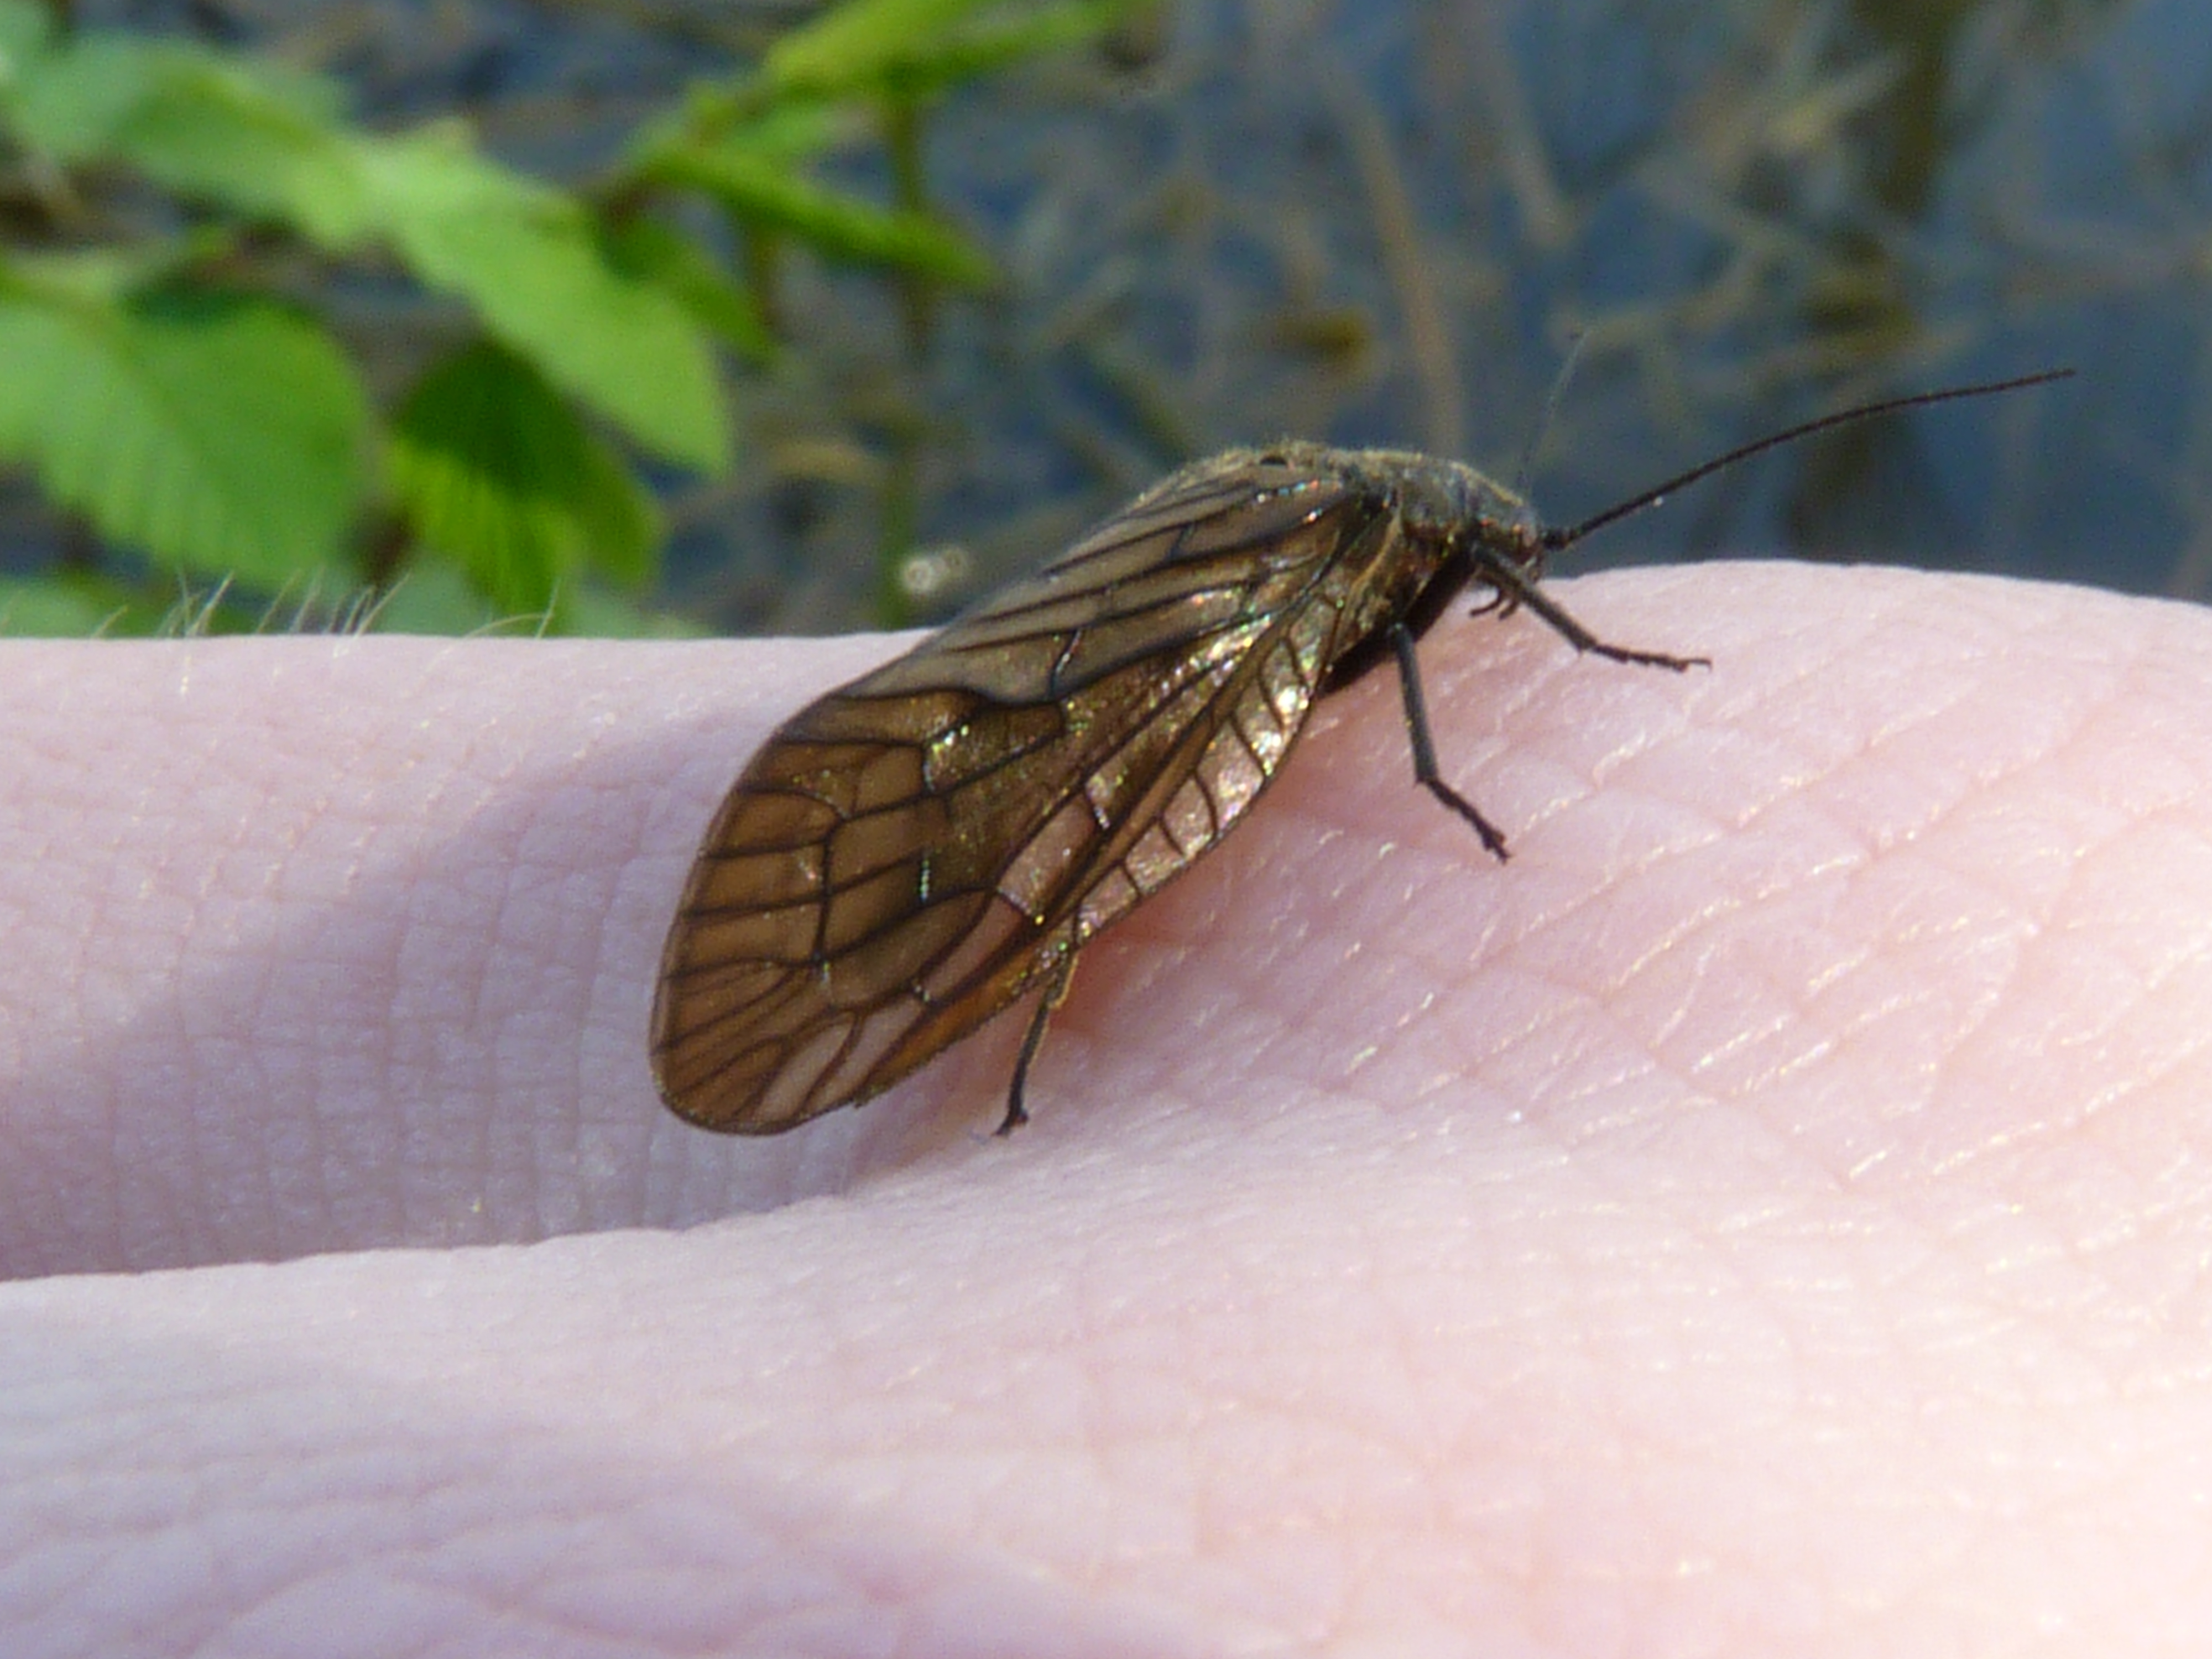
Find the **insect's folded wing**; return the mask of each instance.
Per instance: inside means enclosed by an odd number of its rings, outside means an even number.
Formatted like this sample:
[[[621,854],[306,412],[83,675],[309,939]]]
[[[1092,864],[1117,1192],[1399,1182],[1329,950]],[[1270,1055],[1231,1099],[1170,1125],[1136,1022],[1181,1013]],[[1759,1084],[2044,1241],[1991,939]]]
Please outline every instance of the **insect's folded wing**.
[[[892,663],[802,711],[754,758],[709,833],[670,941],[654,1020],[655,1064],[672,1105],[693,1120],[723,1129],[769,1133],[881,1091],[1019,997],[1058,962],[1219,839],[1272,775],[1304,717],[1327,659],[1336,611],[1316,580],[1343,526],[1323,501],[1273,514],[1255,511],[1245,485],[1246,514],[1130,511],[1049,568]]]

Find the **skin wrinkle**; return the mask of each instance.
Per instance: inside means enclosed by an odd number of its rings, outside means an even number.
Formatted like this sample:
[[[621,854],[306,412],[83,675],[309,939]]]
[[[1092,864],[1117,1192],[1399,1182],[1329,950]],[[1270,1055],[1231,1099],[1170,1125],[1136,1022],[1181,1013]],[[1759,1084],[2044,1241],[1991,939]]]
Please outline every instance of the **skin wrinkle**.
[[[2075,710],[2069,730],[2051,735],[2045,742],[2021,754],[2010,755],[1977,781],[1986,791],[2009,777],[2045,762],[2065,749],[2096,715],[2096,705]],[[1921,845],[1937,849],[1938,862],[1942,861],[1937,836],[1943,828],[1954,802],[1939,806],[1928,823],[1916,832],[1913,839]],[[1918,730],[1925,731],[1940,724],[1940,713],[1919,721]],[[1897,740],[1904,728],[1893,727],[1887,735],[1891,742]]]
[[[549,1008],[592,1006],[588,988],[604,971],[607,949],[601,921],[614,907],[615,872],[576,871],[574,848],[590,843],[575,828],[593,819],[597,790],[587,785],[574,793],[556,795],[546,811],[521,825],[514,852],[514,874],[507,883],[496,932],[507,939],[513,947],[562,964],[581,964],[581,970],[565,967],[544,999]],[[500,1010],[495,1020],[502,1037],[495,1046],[495,1064],[504,1066],[508,1050],[563,1054],[558,1016],[538,1012],[526,998]],[[585,1137],[582,1125],[574,1113],[546,1114],[525,1173],[577,1165]],[[546,1232],[567,1231],[586,1223],[587,1212],[580,1199],[541,1191],[535,1195],[535,1215]],[[536,918],[518,900],[532,890],[558,892],[559,902]],[[572,1066],[566,1095],[580,1096],[585,1080]]]
[[[2057,1046],[2061,1049],[2107,1036],[2114,1027],[2124,1024],[2148,987],[2137,981],[2124,994],[2116,986],[2100,987],[2100,994],[2087,998],[2069,994],[2066,1011],[2075,1028],[2057,1035]],[[2035,983],[2035,943],[2048,946],[2054,922],[2062,932],[2072,891],[2097,865],[2094,847],[2080,858],[2036,929],[2014,977],[2014,984]],[[2079,1116],[2064,1121],[2024,1126],[2000,1138],[1984,1137],[1978,1145],[1965,1145],[1937,1167],[1947,1170],[1962,1167],[1962,1160],[1983,1157],[2020,1141],[2027,1135],[2063,1132],[2078,1127]],[[1945,1080],[1961,1065],[1980,1061],[1982,1042],[1977,1040],[2006,1036],[1983,1027],[1962,1031],[1939,1066],[1932,1093],[1943,1093]],[[2078,1023],[2085,1007],[2098,1011],[2102,1018],[2084,1029]],[[1993,999],[1986,1006],[1991,1015],[2004,1005]],[[2047,1044],[2053,1035],[2047,1030],[2042,1034]]]

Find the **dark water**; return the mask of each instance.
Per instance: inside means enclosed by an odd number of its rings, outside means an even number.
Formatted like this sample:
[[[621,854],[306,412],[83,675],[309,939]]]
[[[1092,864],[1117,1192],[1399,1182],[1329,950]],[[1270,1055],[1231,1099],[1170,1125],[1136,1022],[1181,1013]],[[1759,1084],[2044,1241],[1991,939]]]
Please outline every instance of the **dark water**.
[[[1718,448],[1848,399],[2073,363],[2084,379],[2006,404],[1934,410],[1826,440],[1710,486],[1586,550],[1589,562],[1750,551],[1913,560],[2198,596],[2205,587],[2204,258],[2212,215],[2203,112],[2212,109],[2212,15],[2203,4],[2075,7],[1552,4],[1186,8],[1151,90],[1103,107],[1056,153],[1054,185],[1015,222],[1037,325],[1013,343],[1027,402],[1086,432],[1134,477],[1176,451],[1287,431],[1449,451],[1510,472],[1572,338],[1583,354],[1533,476],[1550,514],[1571,519]],[[1026,499],[1049,494],[1051,421],[1023,439]],[[1063,343],[1044,319],[1087,289],[1100,325]]]
[[[731,479],[665,481],[675,525],[668,598],[722,628],[822,631],[884,620],[883,568],[944,578],[911,608],[922,619],[1048,551],[1178,460],[1228,444],[1290,434],[1454,453],[1510,477],[1574,340],[1581,354],[1532,474],[1547,515],[1571,520],[1729,444],[1845,402],[2071,363],[2081,379],[2010,399],[1924,411],[1767,459],[1578,549],[1571,566],[1750,553],[1909,561],[2203,598],[2212,585],[2212,6],[2201,0],[2057,3],[1401,0],[1400,4],[1182,0],[1106,51],[1042,64],[945,102],[927,126],[930,190],[1005,263],[1010,284],[988,303],[947,300],[921,348],[880,278],[790,263],[775,298],[796,349],[774,373],[732,372],[745,447]],[[192,13],[345,76],[372,118],[398,123],[461,107],[508,158],[558,176],[580,176],[687,77],[726,69],[776,21],[773,7],[275,4]],[[863,142],[834,169],[859,189],[882,189],[880,155]],[[902,566],[910,543],[957,555]]]

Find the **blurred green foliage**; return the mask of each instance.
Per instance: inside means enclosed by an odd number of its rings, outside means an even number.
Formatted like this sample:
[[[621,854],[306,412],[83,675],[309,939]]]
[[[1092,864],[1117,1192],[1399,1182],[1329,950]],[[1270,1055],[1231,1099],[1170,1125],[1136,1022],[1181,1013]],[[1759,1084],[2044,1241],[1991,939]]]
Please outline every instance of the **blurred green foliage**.
[[[989,289],[992,258],[921,199],[915,117],[933,97],[969,79],[1094,36],[1129,9],[1125,0],[844,0],[783,36],[747,72],[702,85],[638,125],[623,154],[584,189],[558,189],[487,155],[458,120],[381,133],[350,122],[340,88],[270,62],[186,40],[70,30],[30,0],[0,0],[0,136],[33,202],[0,229],[0,460],[24,466],[87,529],[57,569],[0,581],[0,627],[10,634],[255,627],[278,611],[306,624],[386,622],[456,631],[517,617],[551,629],[643,632],[675,626],[642,606],[657,574],[661,523],[641,464],[714,474],[734,465],[727,378],[777,350],[762,288],[787,247],[881,271],[923,319],[938,290]],[[447,327],[391,388],[331,319],[345,286],[393,283],[447,301]],[[817,165],[858,127],[884,143],[899,200],[887,206],[822,182]]]

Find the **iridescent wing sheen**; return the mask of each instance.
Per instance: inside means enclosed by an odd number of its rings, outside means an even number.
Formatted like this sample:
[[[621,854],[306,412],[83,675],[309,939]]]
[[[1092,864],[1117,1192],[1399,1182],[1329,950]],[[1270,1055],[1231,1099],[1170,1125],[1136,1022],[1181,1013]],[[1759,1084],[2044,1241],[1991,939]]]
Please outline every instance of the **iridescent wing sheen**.
[[[783,726],[749,764],[705,838],[666,947],[653,1018],[652,1052],[665,1096],[680,1115],[717,1130],[769,1133],[882,1091],[1056,972],[1065,958],[1211,847],[1245,811],[1282,763],[1337,650],[1347,600],[1340,556],[1352,540],[1395,532],[1389,514],[1340,480],[1243,454],[1187,469],[1132,505],[1035,576],[1016,584],[895,661],[815,702]]]

